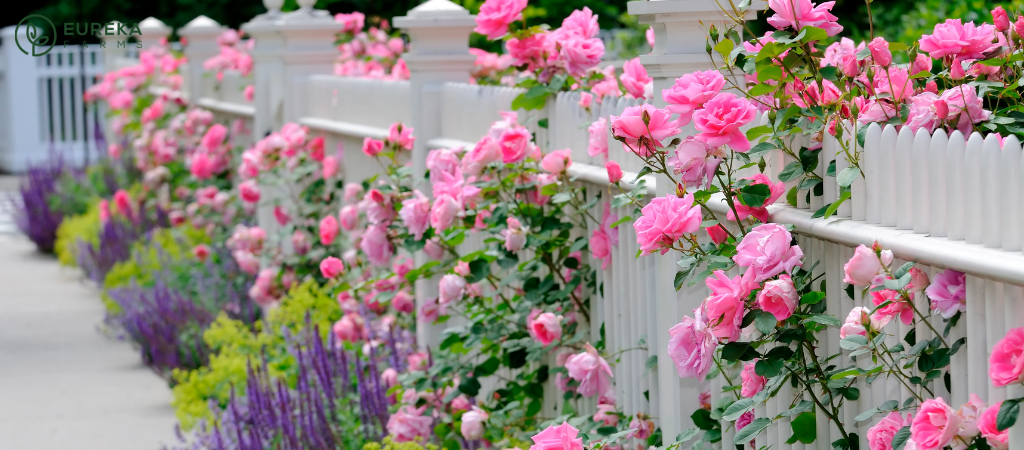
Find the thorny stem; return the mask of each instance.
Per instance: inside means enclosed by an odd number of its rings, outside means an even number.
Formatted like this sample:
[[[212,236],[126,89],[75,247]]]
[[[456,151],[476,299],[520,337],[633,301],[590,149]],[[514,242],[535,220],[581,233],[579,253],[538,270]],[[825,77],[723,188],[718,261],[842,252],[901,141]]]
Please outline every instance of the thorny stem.
[[[924,400],[904,379],[909,379],[909,377],[902,371],[888,347],[883,342],[881,345],[883,351],[882,355],[888,355],[891,362],[891,368],[895,370],[898,375],[897,377],[900,381],[914,396],[918,401],[923,402]],[[934,396],[931,390],[927,388],[923,383],[921,387],[925,389],[930,396]]]
[[[564,286],[568,286],[568,283],[562,273],[552,262],[550,254],[545,254],[542,261],[548,266],[549,270],[555,274],[563,284]],[[570,293],[570,297],[577,309],[584,317],[588,323],[590,322],[589,312],[585,309],[580,300],[576,297],[575,290]]]
[[[830,398],[829,406],[832,407],[831,411],[825,408],[815,394],[812,387],[807,385],[807,391],[813,400],[822,410],[835,424],[843,436],[847,443],[850,443],[849,436],[843,424],[839,419],[836,409],[832,402],[835,400],[836,396],[832,394],[832,390],[828,388],[826,382],[828,379],[822,370],[815,353],[813,346],[809,342],[805,341],[801,345],[808,352],[814,364],[814,368],[818,375],[819,381],[823,390],[828,390]],[[806,362],[801,355],[801,362],[806,369]],[[840,395],[840,404],[842,398]]]

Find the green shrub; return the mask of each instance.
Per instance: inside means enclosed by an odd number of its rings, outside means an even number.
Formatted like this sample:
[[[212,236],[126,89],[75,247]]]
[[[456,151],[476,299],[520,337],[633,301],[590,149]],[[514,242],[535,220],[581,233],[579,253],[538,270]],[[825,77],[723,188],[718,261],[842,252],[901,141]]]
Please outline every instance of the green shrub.
[[[66,217],[57,230],[57,238],[55,246],[55,252],[61,265],[72,267],[77,265],[78,241],[84,241],[96,246],[98,239],[101,228],[98,204],[94,204],[83,214]]]
[[[417,442],[395,442],[390,436],[386,436],[382,442],[369,442],[363,445],[363,450],[438,450],[439,447],[428,442],[425,446]]]

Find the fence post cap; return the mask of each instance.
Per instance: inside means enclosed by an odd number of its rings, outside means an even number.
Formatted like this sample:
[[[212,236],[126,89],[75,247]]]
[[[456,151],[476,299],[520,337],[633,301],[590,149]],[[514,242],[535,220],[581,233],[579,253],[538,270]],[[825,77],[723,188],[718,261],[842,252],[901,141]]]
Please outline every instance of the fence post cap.
[[[406,16],[395,17],[393,22],[396,27],[401,28],[432,27],[444,27],[475,26],[475,16],[471,15],[468,10],[448,0],[430,0],[410,10]]]
[[[172,31],[170,27],[165,24],[165,23],[154,17],[148,17],[139,23],[138,26],[143,35],[147,33],[155,34],[160,36],[169,35]]]
[[[197,32],[221,32],[223,28],[218,22],[204,15],[201,15],[189,21],[183,28],[179,29],[179,34],[185,34]]]

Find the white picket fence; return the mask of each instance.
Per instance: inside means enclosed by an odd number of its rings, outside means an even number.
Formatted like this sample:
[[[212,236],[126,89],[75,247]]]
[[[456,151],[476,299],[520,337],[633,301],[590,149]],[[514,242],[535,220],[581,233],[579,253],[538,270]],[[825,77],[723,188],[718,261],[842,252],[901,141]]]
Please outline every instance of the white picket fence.
[[[954,392],[946,392],[940,378],[930,386],[954,406],[964,403],[973,392],[990,402],[1023,395],[1022,389],[993,388],[987,373],[990,348],[1011,328],[1024,325],[1024,206],[1021,193],[1024,162],[1019,141],[1011,136],[1000,143],[995,136],[917,133],[870,125],[860,164],[865,176],[854,183],[851,197],[832,219],[811,219],[812,212],[837,199],[839,191],[835,178],[825,177],[824,196],[805,201],[801,191],[797,207],[784,206],[784,200],[770,208],[772,221],[793,226],[808,263],[821,262],[814,271],[825,274],[828,312],[842,319],[855,306],[872,306],[858,291],[852,300],[843,291],[842,268],[856,246],[877,241],[894,252],[900,262],[913,259],[931,276],[946,268],[967,273],[967,312],[947,341],[967,336],[967,343],[954,357],[950,368]],[[667,330],[709,295],[702,282],[674,293],[671,282],[676,269],[673,255],[635,257],[638,247],[629,221],[617,228],[619,245],[613,249],[610,268],[598,271],[604,294],[592,300],[592,341],[604,323],[608,354],[643,346],[645,350],[624,351],[613,361],[617,401],[625,414],[648,413],[658,421],[667,442],[692,423],[689,416],[698,406],[698,393],[710,390],[713,402],[721,400],[722,377],[703,383],[678,378],[665,353]],[[414,100],[419,95],[439,96],[439,132],[426,140],[428,148],[472,147],[522,90],[451,82],[417,93],[416,83],[346,78],[316,73],[304,79],[305,94],[299,103],[304,106],[295,117],[280,117],[280,111],[260,111],[235,95],[228,77],[217,92],[208,86],[192,87],[191,99],[226,119],[252,119],[262,113],[286,121],[296,121],[327,138],[327,150],[340,149],[344,179],[357,182],[381,170],[360,151],[364,137],[383,138],[390,123],[415,124]],[[546,150],[571,148],[574,163],[569,172],[594,195],[600,190],[608,200],[617,192],[609,186],[602,161],[587,154],[587,126],[598,117],[608,117],[642,101],[628,98],[607,99],[589,112],[578,107],[578,93],[561,93],[541,111],[520,112],[520,121],[537,133],[539,143]],[[870,385],[860,382],[860,400],[845,404],[840,418],[848,431],[859,433],[862,448],[867,448],[866,432],[881,416],[856,424],[853,417],[890,399],[905,400],[910,394],[897,380],[881,377]],[[757,445],[785,449],[827,449],[839,435],[838,428],[818,414],[818,439],[814,445],[786,444],[790,433],[785,421],[757,437]],[[784,386],[779,396],[756,410],[757,417],[769,417],[786,410],[794,399],[792,389]],[[849,164],[837,154],[838,142],[826,135],[821,152],[819,174],[835,159],[837,174]],[[619,162],[626,171],[637,172],[643,164],[610,138],[610,159]],[[553,417],[561,408],[560,392],[549,382],[543,415]],[[766,157],[766,173],[775,180],[788,160],[777,151]],[[838,330],[833,329],[820,336],[823,351],[839,352]],[[890,324],[890,346],[911,330],[907,325]],[[733,431],[727,429],[716,448],[731,449]],[[930,338],[931,330],[921,324],[916,331],[919,340]],[[657,369],[647,370],[644,363],[653,355],[661,360]],[[727,212],[724,202],[711,205],[720,218]],[[1018,426],[1011,433],[1011,442],[1023,442]],[[635,214],[624,207],[612,211],[620,217]],[[917,305],[926,311],[928,300],[918,293]],[[649,197],[658,181],[648,175]],[[736,380],[740,367],[726,368]],[[580,412],[593,412],[593,399]],[[433,342],[440,328],[428,328]],[[839,367],[855,364],[844,356]],[[938,318],[933,325],[941,330],[944,324]],[[417,293],[429,296],[429,285]],[[547,128],[538,126],[541,119],[547,119]]]

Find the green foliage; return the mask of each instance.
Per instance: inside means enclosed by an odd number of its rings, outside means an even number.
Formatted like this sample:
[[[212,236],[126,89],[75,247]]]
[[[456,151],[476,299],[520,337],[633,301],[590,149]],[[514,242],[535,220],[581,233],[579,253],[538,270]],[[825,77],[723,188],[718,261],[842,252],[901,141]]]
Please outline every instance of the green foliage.
[[[390,436],[386,436],[382,442],[369,442],[363,445],[363,450],[438,450],[439,447],[428,442],[425,446],[418,442],[394,442]]]
[[[101,228],[98,205],[95,204],[82,214],[65,218],[57,230],[57,238],[55,246],[55,252],[60,263],[65,266],[73,267],[77,265],[78,241],[84,241],[96,246],[98,239]]]
[[[172,403],[183,428],[187,430],[192,428],[198,420],[212,418],[208,403],[212,399],[223,407],[227,404],[233,388],[237,394],[242,392],[246,379],[248,363],[252,360],[265,360],[272,376],[293,380],[296,363],[288,352],[282,331],[285,327],[293,334],[306,328],[308,315],[311,324],[318,326],[322,337],[326,336],[331,326],[342,315],[337,302],[321,289],[315,282],[309,281],[291,290],[282,300],[280,305],[269,313],[269,317],[264,321],[257,321],[252,330],[240,321],[230,319],[222,314],[204,334],[203,339],[211,350],[210,365],[191,371],[175,371],[172,377],[176,384],[173,388],[174,399]]]

